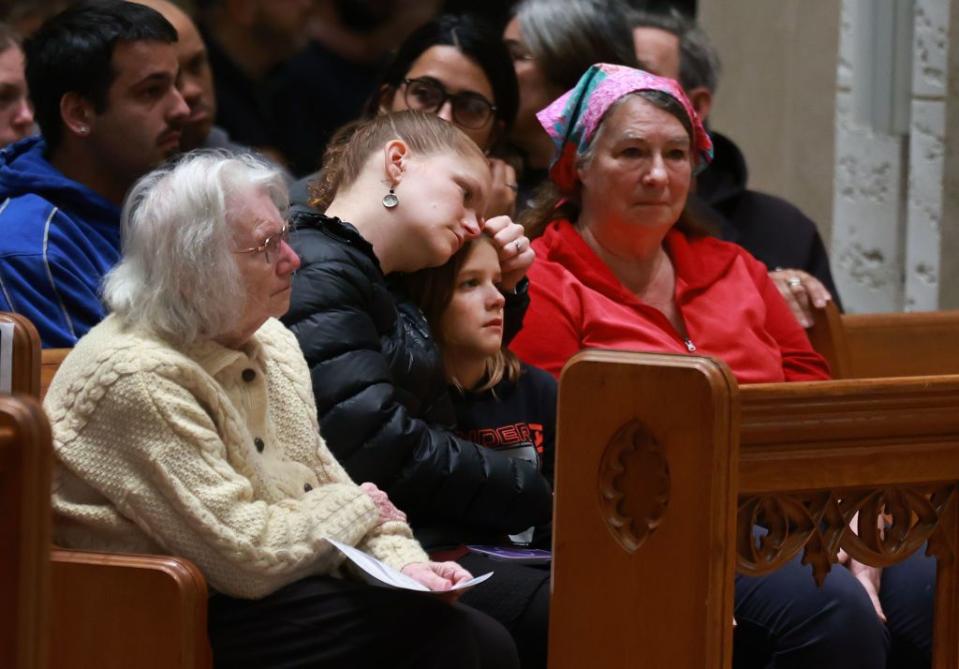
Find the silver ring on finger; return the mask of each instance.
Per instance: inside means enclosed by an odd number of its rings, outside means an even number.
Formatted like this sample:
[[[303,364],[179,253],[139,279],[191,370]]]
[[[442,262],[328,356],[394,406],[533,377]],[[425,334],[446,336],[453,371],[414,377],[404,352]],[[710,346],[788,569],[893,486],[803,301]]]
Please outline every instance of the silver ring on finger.
[[[790,276],[786,281],[787,285],[791,288],[795,288],[802,285],[802,279],[797,276]]]

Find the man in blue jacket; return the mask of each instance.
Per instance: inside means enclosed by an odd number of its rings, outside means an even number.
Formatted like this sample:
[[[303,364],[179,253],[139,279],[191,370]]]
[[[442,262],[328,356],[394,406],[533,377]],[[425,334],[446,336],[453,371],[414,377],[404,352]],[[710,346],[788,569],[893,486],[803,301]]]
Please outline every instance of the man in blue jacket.
[[[127,189],[140,177],[180,150],[180,128],[190,113],[177,87],[176,29],[157,12],[141,5],[117,0],[80,3],[49,19],[25,45],[27,79],[42,137],[27,138],[0,151],[0,310],[24,314],[37,326],[44,347],[70,347],[105,315],[100,295],[101,280],[120,257],[120,207]]]

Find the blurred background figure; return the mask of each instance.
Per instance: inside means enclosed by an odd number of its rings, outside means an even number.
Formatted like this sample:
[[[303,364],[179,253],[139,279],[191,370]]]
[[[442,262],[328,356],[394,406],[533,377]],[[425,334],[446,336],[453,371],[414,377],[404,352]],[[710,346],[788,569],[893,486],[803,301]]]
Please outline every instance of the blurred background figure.
[[[223,149],[234,152],[251,152],[251,148],[233,141],[224,129],[214,124],[217,108],[217,101],[213,81],[213,75],[206,47],[196,25],[190,16],[176,4],[167,0],[132,0],[157,11],[175,27],[179,38],[175,44],[179,69],[178,88],[189,108],[190,114],[181,129],[181,152],[187,152],[196,149]],[[266,156],[261,156],[282,172],[288,184],[293,179],[284,166]]]
[[[46,19],[58,13],[71,4],[70,0],[10,0],[6,2],[0,2],[0,17],[16,34],[25,39],[34,33]]]
[[[248,146],[283,164],[295,166],[305,159],[303,152],[310,148],[299,145],[304,140],[298,130],[316,122],[310,116],[309,105],[299,105],[296,94],[289,85],[288,64],[291,58],[306,46],[308,21],[312,5],[311,0],[199,0],[196,4],[198,21],[208,53],[217,102],[215,121],[235,141]]]
[[[422,25],[409,35],[384,69],[363,111],[363,116],[368,118],[382,113],[412,109],[436,114],[461,129],[488,155],[496,156],[516,116],[519,95],[512,63],[498,31],[481,19],[465,15],[443,15]],[[503,214],[512,215],[515,201],[516,175],[513,167],[502,159],[490,157],[493,185],[485,213],[487,218]],[[296,184],[291,194],[294,202],[305,203],[310,199],[306,187],[313,177],[307,177]]]
[[[522,0],[516,5],[514,15],[506,26],[503,37],[512,57],[520,89],[520,106],[510,139],[523,156],[523,170],[518,181],[517,212],[528,208],[533,191],[548,178],[547,169],[553,154],[553,145],[536,118],[536,113],[575,85],[584,72],[593,64],[602,62],[636,67],[636,61],[632,37],[626,14],[628,7],[617,0],[571,0],[560,2],[553,0]]]
[[[16,33],[6,24],[0,23],[0,147],[10,144],[35,132],[33,109],[28,97],[28,89],[25,76],[24,56]]]
[[[179,90],[190,109],[190,115],[182,127],[181,148],[183,152],[199,148],[223,148],[238,150],[245,148],[230,141],[226,131],[213,125],[218,110],[212,72],[206,47],[194,22],[184,10],[169,0],[133,0],[157,11],[175,27],[179,40],[175,43],[180,71]]]
[[[797,207],[785,199],[748,189],[749,174],[745,157],[733,140],[709,127],[708,121],[721,72],[719,55],[702,28],[676,11],[665,13],[661,12],[635,11],[630,16],[637,57],[649,71],[678,81],[709,130],[714,145],[715,155],[713,162],[697,176],[695,192],[691,196],[693,206],[710,219],[723,239],[739,244],[767,266],[780,292],[803,327],[812,326],[814,308],[822,307],[831,298],[838,299],[825,246],[815,223]]]

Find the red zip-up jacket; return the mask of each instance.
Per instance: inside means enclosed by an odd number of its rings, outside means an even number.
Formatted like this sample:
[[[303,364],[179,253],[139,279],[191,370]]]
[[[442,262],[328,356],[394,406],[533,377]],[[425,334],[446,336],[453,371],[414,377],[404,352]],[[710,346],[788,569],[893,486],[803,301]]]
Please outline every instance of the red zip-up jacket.
[[[739,246],[708,237],[691,237],[673,228],[663,242],[674,267],[676,279],[675,300],[689,336],[686,340],[659,310],[646,304],[625,288],[567,220],[554,221],[533,244],[537,257],[529,272],[531,301],[521,330],[510,346],[521,359],[558,376],[565,362],[578,351],[589,348],[704,355],[718,358],[727,363],[740,383],[819,380],[830,378],[827,362],[813,350],[806,335],[769,277],[765,266]]]

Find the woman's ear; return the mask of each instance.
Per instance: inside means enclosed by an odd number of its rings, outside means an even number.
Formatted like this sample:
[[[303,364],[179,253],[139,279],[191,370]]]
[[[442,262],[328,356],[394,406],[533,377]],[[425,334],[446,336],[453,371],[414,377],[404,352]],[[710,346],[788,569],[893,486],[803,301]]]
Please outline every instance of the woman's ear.
[[[384,146],[384,164],[387,181],[391,188],[399,184],[406,169],[409,156],[409,149],[407,144],[401,139],[392,139]]]

